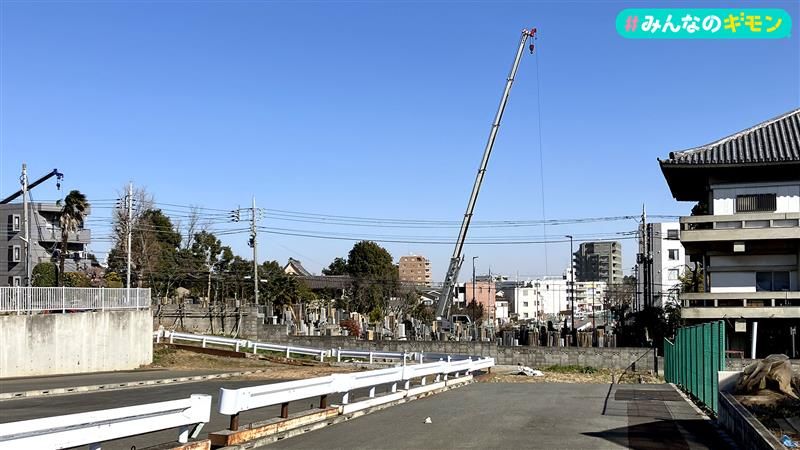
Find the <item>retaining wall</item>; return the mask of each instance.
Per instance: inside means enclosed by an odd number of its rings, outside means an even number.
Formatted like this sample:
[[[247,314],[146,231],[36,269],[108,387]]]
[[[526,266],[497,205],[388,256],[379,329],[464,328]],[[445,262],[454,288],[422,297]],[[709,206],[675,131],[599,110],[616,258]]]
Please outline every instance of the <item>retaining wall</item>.
[[[133,369],[152,362],[152,314],[150,310],[133,310],[129,311],[114,311],[0,316],[0,378],[11,377],[77,373]]]

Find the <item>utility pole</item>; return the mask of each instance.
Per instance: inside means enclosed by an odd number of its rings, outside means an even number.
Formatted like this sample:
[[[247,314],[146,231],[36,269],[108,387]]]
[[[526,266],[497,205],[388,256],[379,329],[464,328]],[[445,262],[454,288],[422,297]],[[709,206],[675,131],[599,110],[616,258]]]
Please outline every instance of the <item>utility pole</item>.
[[[592,332],[594,332],[596,328],[594,326],[594,317],[595,313],[594,308],[594,293],[596,289],[597,291],[597,285],[594,283],[592,283]]]
[[[573,334],[572,332],[573,340],[576,336],[574,332],[576,331],[575,323],[575,314],[574,316],[575,302],[574,266],[573,257],[574,259],[573,247],[573,236],[571,235],[564,236],[570,239],[570,267],[569,265],[570,272],[570,289],[569,291],[571,299],[571,315],[572,325],[571,323]],[[576,345],[575,341],[572,345]]]
[[[22,163],[22,174],[20,180],[22,186],[23,208],[24,251],[25,259],[25,286],[31,286],[30,247],[30,237],[29,214],[28,189],[28,182],[27,167],[26,163]]]
[[[643,205],[641,218],[640,239],[640,252],[637,256],[637,263],[641,264],[642,284],[642,300],[641,308],[652,306],[652,268],[651,270],[652,258],[650,244],[651,228],[647,223],[645,206]]]
[[[133,199],[133,187],[132,182],[129,182],[126,198],[127,218],[127,244],[126,242],[127,251],[126,290],[127,288],[126,294],[128,301],[130,301],[131,275],[131,263],[132,241]]]
[[[259,306],[259,280],[258,269],[257,246],[257,232],[256,225],[257,213],[255,197],[253,196],[252,200],[251,217],[251,233],[250,244],[253,249],[253,267],[254,273],[253,277],[254,283],[254,297],[255,305]],[[272,311],[266,311],[271,315]]]

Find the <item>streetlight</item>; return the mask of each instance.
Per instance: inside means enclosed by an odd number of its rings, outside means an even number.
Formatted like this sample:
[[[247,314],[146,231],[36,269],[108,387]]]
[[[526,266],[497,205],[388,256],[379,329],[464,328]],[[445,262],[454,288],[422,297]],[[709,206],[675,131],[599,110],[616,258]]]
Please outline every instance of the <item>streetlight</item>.
[[[575,305],[575,298],[574,275],[573,252],[573,235],[565,235],[565,237],[570,239],[570,288],[571,286],[570,294],[572,307],[571,308],[572,332],[573,340],[575,337],[575,317],[574,313]],[[573,345],[576,345],[576,342],[573,342]]]
[[[472,300],[475,301],[475,293],[476,285],[475,287],[476,279],[475,264],[475,260],[479,258],[479,256],[473,256],[472,259],[472,293],[473,295]]]

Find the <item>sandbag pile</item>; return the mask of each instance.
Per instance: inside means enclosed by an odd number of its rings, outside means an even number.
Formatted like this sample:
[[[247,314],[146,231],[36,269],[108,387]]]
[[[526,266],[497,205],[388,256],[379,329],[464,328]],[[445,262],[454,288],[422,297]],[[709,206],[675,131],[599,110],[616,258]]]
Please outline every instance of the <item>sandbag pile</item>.
[[[795,399],[799,399],[800,389],[798,389],[800,382],[797,376],[793,374],[791,363],[788,356],[780,354],[773,354],[762,360],[754,362],[745,368],[737,383],[735,392],[741,394],[755,393],[760,390],[769,389],[778,392]]]

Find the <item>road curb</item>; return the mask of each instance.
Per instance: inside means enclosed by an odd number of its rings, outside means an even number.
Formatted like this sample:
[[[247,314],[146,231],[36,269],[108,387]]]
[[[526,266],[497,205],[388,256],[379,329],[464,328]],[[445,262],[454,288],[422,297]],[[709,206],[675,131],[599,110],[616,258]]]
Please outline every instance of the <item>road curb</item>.
[[[265,372],[264,368],[255,370],[183,377],[168,378],[152,380],[136,381],[117,383],[110,383],[95,385],[45,389],[5,393],[0,393],[0,401],[24,398],[31,398],[56,395],[65,395],[90,392],[135,388],[139,387],[159,385],[176,384],[227,378],[257,374]]]

